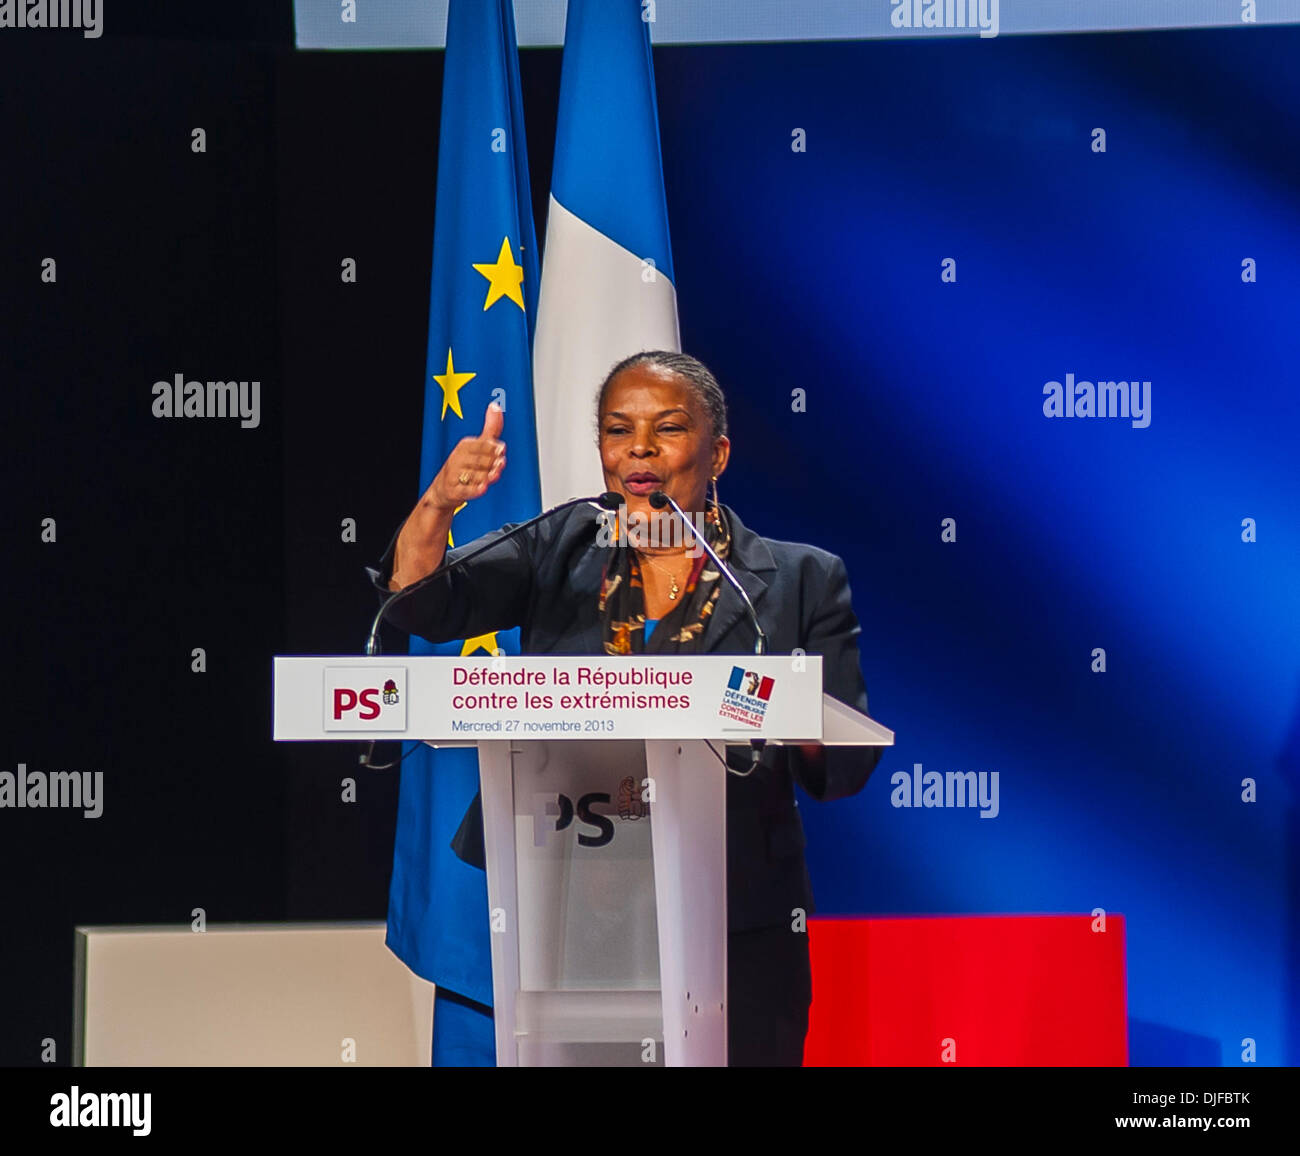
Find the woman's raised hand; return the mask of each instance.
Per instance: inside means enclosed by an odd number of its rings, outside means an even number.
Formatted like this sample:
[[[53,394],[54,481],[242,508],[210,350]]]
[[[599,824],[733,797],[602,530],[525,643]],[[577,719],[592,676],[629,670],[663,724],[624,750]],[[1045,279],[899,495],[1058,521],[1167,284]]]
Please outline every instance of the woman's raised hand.
[[[463,503],[481,496],[500,477],[505,465],[505,443],[498,438],[503,428],[504,412],[496,403],[489,403],[483,429],[479,436],[463,438],[455,447],[403,526],[397,538],[389,588],[395,591],[423,578],[440,567],[446,550],[449,531],[455,511]]]
[[[498,480],[505,466],[505,443],[499,438],[504,422],[504,410],[493,401],[487,407],[483,429],[478,436],[462,438],[452,450],[426,493],[426,500],[438,509],[454,510],[464,502],[480,497]]]

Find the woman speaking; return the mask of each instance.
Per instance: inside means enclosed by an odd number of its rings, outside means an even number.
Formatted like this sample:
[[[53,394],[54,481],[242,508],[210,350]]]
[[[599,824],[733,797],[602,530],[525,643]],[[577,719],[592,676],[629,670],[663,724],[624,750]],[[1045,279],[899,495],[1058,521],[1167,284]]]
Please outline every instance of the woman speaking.
[[[597,511],[584,503],[546,520],[439,578],[454,510],[484,494],[506,468],[502,410],[490,405],[481,435],[459,441],[391,544],[374,579],[382,591],[395,591],[428,579],[422,589],[394,602],[390,618],[398,627],[438,643],[518,627],[524,654],[753,654],[754,627],[742,600],[690,536],[634,534],[631,528],[660,525],[649,496],[660,489],[675,500],[745,587],[774,654],[822,654],[824,691],[866,714],[867,703],[846,570],[841,559],[819,548],[760,537],[717,499],[717,483],[731,455],[724,396],[712,373],[694,357],[655,350],[631,356],[612,368],[597,397],[598,446],[607,489],[623,498],[628,531],[613,542]],[[793,784],[823,802],[859,792],[880,757],[880,748],[769,745],[751,774],[749,747],[729,747],[726,808],[728,931],[728,1052],[731,1065],[800,1065],[812,993],[808,941],[796,913],[814,911]],[[457,838],[457,854],[482,867],[481,822],[475,802]],[[451,552],[453,558],[488,543],[500,530]]]

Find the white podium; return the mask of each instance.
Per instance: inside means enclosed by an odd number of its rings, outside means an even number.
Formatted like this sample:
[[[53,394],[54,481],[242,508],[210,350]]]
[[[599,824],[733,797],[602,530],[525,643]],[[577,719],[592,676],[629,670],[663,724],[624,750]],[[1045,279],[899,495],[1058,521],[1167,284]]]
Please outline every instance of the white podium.
[[[421,740],[435,747],[476,746],[479,753],[491,936],[495,1027],[499,1066],[725,1065],[727,996],[726,745],[763,741],[837,746],[891,746],[893,732],[822,692],[821,656],[709,656],[277,657],[274,661],[274,736],[276,740]]]

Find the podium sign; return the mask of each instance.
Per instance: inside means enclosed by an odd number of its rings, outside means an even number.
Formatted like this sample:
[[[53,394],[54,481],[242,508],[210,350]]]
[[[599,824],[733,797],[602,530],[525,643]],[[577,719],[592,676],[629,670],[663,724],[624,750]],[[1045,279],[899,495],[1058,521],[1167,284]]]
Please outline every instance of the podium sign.
[[[752,656],[699,655],[691,656],[517,656],[452,658],[436,656],[354,657],[275,657],[275,740],[365,739],[642,739],[663,737],[748,742],[751,738],[815,741],[822,739],[822,657],[818,655]]]

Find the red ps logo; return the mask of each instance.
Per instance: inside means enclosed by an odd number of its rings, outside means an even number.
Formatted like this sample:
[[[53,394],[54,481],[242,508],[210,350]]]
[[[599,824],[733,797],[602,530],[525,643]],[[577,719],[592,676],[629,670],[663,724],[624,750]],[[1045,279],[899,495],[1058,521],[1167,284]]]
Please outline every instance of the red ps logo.
[[[361,707],[358,717],[364,720],[373,720],[381,714],[380,689],[376,687],[366,688],[358,692],[350,688],[336,687],[333,691],[333,716],[335,720],[341,719],[345,714]]]

